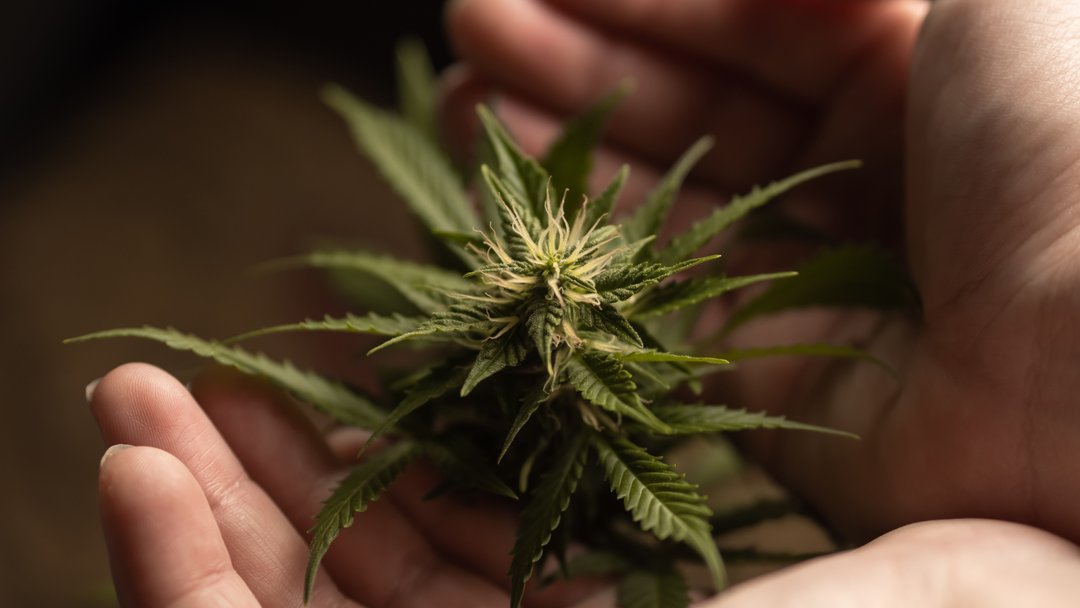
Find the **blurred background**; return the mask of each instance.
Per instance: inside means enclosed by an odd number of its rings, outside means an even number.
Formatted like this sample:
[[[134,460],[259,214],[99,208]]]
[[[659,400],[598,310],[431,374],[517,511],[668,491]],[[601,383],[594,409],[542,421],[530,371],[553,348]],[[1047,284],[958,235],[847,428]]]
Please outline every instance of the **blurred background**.
[[[392,44],[406,33],[423,36],[440,66],[450,60],[441,32],[442,0],[381,3],[321,1],[299,3],[36,0],[7,0],[0,11],[0,305],[4,342],[0,355],[0,565],[0,606],[110,606],[108,567],[98,527],[96,473],[103,446],[84,401],[84,386],[120,363],[139,359],[161,365],[183,378],[195,371],[194,359],[148,342],[128,339],[62,347],[62,339],[104,328],[149,324],[176,327],[208,337],[223,337],[259,326],[342,310],[317,277],[301,273],[257,277],[249,271],[260,262],[303,252],[318,238],[342,238],[400,252],[417,246],[403,212],[353,146],[341,121],[318,101],[318,88],[328,81],[341,82],[368,99],[392,102]],[[304,338],[284,338],[265,345],[270,352],[333,373],[349,376],[353,360]]]

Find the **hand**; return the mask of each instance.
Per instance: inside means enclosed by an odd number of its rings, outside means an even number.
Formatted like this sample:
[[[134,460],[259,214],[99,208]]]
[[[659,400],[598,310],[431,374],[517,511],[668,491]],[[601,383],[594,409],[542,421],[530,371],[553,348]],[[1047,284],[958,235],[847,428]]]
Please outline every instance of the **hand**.
[[[853,536],[865,538],[906,523],[934,518],[980,516],[1030,523],[1080,541],[1080,410],[1077,406],[1080,352],[1080,215],[1074,209],[1080,189],[1080,4],[1052,0],[896,0],[751,0],[666,2],[659,0],[460,0],[448,12],[455,46],[470,66],[449,81],[445,115],[458,126],[484,83],[502,90],[497,106],[528,149],[539,151],[555,129],[557,117],[580,109],[630,75],[638,86],[613,119],[610,146],[598,162],[602,172],[623,157],[658,161],[662,168],[703,131],[714,134],[719,144],[697,175],[717,199],[808,165],[856,157],[868,164],[861,177],[837,176],[810,200],[793,201],[792,211],[840,234],[902,244],[926,306],[921,323],[857,314],[798,313],[749,329],[742,338],[759,344],[858,339],[901,371],[901,385],[869,366],[779,361],[743,365],[731,403],[857,432],[863,441],[847,442],[817,435],[764,433],[750,439],[752,449],[777,475]]]
[[[100,480],[102,514],[117,591],[124,605],[141,607],[180,606],[300,606],[308,551],[303,531],[309,528],[319,507],[358,450],[363,438],[346,431],[323,438],[286,398],[257,381],[217,368],[196,381],[191,393],[170,376],[151,366],[132,364],[113,370],[94,389],[91,406],[107,443],[143,446],[111,448],[103,459]],[[327,554],[315,586],[313,606],[426,607],[507,607],[509,555],[517,520],[511,513],[481,503],[459,504],[448,498],[425,503],[420,497],[434,486],[435,478],[421,466],[414,466],[359,518],[362,523],[343,531]],[[568,606],[598,592],[597,584],[556,585],[526,594],[531,606]],[[611,600],[609,590],[591,601]]]
[[[332,435],[327,443],[285,398],[260,383],[219,369],[199,380],[194,389],[206,411],[200,410],[190,393],[164,372],[145,365],[127,365],[108,374],[93,393],[92,408],[106,439],[155,447],[113,446],[102,460],[100,483],[102,513],[117,590],[123,605],[143,607],[299,606],[307,549],[301,533],[347,459],[364,439],[346,431]],[[896,605],[947,606],[962,604],[997,606],[1064,604],[1076,597],[1080,556],[1073,545],[1033,528],[999,522],[957,521],[914,525],[849,553],[816,560],[735,588],[731,593],[706,604],[710,608],[789,605],[858,606],[874,605],[885,593]],[[313,606],[425,607],[430,606],[506,607],[506,562],[515,522],[505,512],[475,504],[461,506],[446,498],[426,504],[419,497],[434,480],[415,466],[340,537],[328,554],[316,584]],[[529,607],[576,605],[580,608],[614,607],[614,592],[587,582],[553,587],[526,596]],[[942,574],[962,569],[971,575],[942,579]]]

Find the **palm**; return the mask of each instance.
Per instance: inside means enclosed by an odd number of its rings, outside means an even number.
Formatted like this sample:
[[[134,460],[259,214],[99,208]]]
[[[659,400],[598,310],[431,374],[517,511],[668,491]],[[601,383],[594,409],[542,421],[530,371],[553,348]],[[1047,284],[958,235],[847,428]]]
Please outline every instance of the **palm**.
[[[1032,522],[1080,539],[1080,523],[1066,508],[1077,486],[1068,466],[1075,418],[1066,408],[1080,383],[1066,366],[1076,360],[1077,328],[1068,324],[1079,297],[1080,269],[1069,266],[1080,232],[1067,206],[1076,189],[1080,134],[1074,129],[1077,62],[1061,23],[1075,23],[1080,11],[1069,3],[943,0],[935,5],[917,48],[909,86],[904,80],[927,2],[662,2],[609,0],[586,3],[549,0],[549,4],[462,2],[450,21],[460,50],[480,75],[508,90],[500,107],[529,147],[540,148],[559,115],[582,106],[629,73],[638,88],[614,122],[609,158],[634,157],[667,162],[703,130],[713,131],[720,144],[699,175],[721,196],[799,166],[853,157],[868,161],[860,180],[833,180],[834,191],[795,203],[793,211],[830,230],[904,244],[926,307],[922,323],[855,315],[807,315],[749,329],[744,339],[860,339],[903,371],[902,385],[870,368],[839,369],[781,362],[746,366],[738,378],[741,403],[855,431],[865,438],[856,444],[807,436],[759,436],[753,445],[783,478],[859,535],[919,519],[977,514]],[[774,374],[789,374],[791,381],[777,382]]]

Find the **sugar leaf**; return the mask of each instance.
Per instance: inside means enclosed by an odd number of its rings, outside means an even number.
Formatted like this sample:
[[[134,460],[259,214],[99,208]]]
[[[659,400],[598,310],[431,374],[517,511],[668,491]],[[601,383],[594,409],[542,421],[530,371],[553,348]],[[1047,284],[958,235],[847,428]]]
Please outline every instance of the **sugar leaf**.
[[[644,531],[651,532],[661,540],[670,539],[687,544],[702,557],[709,569],[718,590],[726,586],[726,577],[720,555],[712,536],[709,522],[712,512],[706,505],[696,486],[688,482],[672,467],[622,436],[593,433],[592,442],[612,490]]]
[[[600,140],[604,128],[613,110],[631,89],[629,83],[624,83],[588,109],[584,113],[568,122],[559,136],[552,144],[541,162],[542,166],[550,173],[554,189],[561,195],[564,189],[569,191],[566,197],[566,214],[568,218],[574,218],[583,196],[587,193],[587,178],[592,168],[592,154]]]
[[[319,565],[323,557],[341,530],[353,525],[355,514],[366,510],[420,452],[419,445],[410,441],[403,441],[392,445],[379,453],[371,455],[344,478],[326,501],[316,518],[316,524],[310,529],[311,538],[309,559],[306,572],[304,601],[306,605],[310,599]]]
[[[668,265],[656,263],[621,264],[612,266],[597,276],[594,280],[596,290],[606,301],[615,302],[627,299],[648,287],[655,285],[664,279],[696,265],[718,259],[720,255],[712,255],[683,261]]]
[[[545,388],[546,382],[540,382],[533,390],[528,392],[522,399],[518,410],[507,434],[497,460],[501,462],[517,436],[538,409],[548,401],[550,394]]]
[[[226,343],[234,343],[276,333],[306,331],[323,331],[347,333],[356,333],[387,336],[395,336],[413,331],[426,320],[422,317],[408,317],[399,314],[387,315],[370,313],[365,315],[356,315],[350,314],[341,318],[335,318],[328,315],[321,320],[308,319],[298,323],[274,326],[251,331],[228,339]]]
[[[436,77],[427,52],[422,41],[416,38],[406,38],[396,46],[396,72],[399,110],[403,118],[417,130],[433,142],[437,142],[436,113]]]
[[[425,375],[414,381],[402,400],[385,418],[381,424],[373,430],[366,443],[365,448],[384,433],[392,428],[405,418],[433,400],[461,386],[466,370],[454,363],[432,369]]]
[[[827,251],[798,268],[798,276],[773,285],[764,293],[749,302],[729,317],[724,330],[729,331],[756,317],[791,309],[818,306],[843,307],[862,307],[883,310],[901,310],[917,312],[920,308],[918,294],[902,265],[893,255],[880,249],[869,247],[846,247]]]
[[[495,159],[497,172],[515,198],[524,204],[531,213],[532,218],[542,221],[545,216],[544,206],[549,197],[549,177],[547,172],[533,159],[525,155],[488,108],[481,105],[477,110],[486,137],[485,140]]]
[[[790,278],[798,274],[793,272],[772,273],[732,277],[697,277],[662,285],[645,293],[622,311],[629,319],[642,320],[668,314],[713,298],[728,292],[759,282]]]
[[[601,408],[620,416],[626,416],[658,432],[666,432],[666,426],[642,403],[632,376],[615,356],[607,353],[587,350],[576,354],[569,358],[565,366],[566,380],[578,390],[583,398]]]
[[[462,397],[467,395],[482,381],[505,368],[518,366],[528,354],[528,349],[519,332],[515,330],[503,336],[485,341],[460,391]]]
[[[629,175],[630,170],[628,165],[623,165],[616,174],[609,185],[598,195],[588,200],[584,208],[585,218],[583,222],[585,226],[591,226],[602,218],[610,215],[612,211],[624,184]]]
[[[825,165],[804,171],[780,181],[774,182],[763,188],[755,188],[748,194],[736,198],[695,224],[685,232],[673,238],[666,247],[657,254],[657,259],[662,262],[670,263],[687,258],[710,241],[715,236],[751,211],[767,203],[799,185],[830,173],[858,168],[862,165],[859,161],[847,161]]]
[[[204,339],[169,328],[140,327],[103,331],[67,340],[68,343],[105,338],[134,337],[158,341],[173,349],[191,352],[202,357],[209,358],[246,374],[262,377],[287,390],[300,399],[309,403],[340,422],[368,429],[376,428],[385,417],[385,413],[371,402],[340,384],[326,379],[313,373],[298,370],[289,362],[276,362],[261,354],[253,354],[239,348]]]
[[[718,405],[664,405],[653,408],[653,413],[671,427],[673,434],[697,434],[774,428],[811,431],[856,438],[853,434],[824,427],[787,420],[784,416],[771,416],[762,412],[748,412],[742,409],[734,409]]]
[[[433,231],[469,232],[480,225],[462,185],[445,157],[428,138],[411,124],[391,113],[382,110],[355,97],[340,87],[331,84],[323,90],[323,99],[347,121],[358,145],[369,157],[385,178],[429,229]]]
[[[679,159],[648,196],[645,201],[629,219],[622,224],[624,237],[629,243],[652,235],[657,235],[667,216],[684,179],[694,165],[706,154],[713,144],[712,137],[703,137],[694,143]],[[679,259],[685,259],[689,254]]]
[[[586,433],[580,428],[558,449],[558,459],[541,477],[520,517],[520,523],[516,541],[512,550],[512,561],[509,573],[511,577],[511,608],[517,608],[521,605],[525,584],[531,576],[535,563],[541,558],[544,548],[550,540],[553,532],[558,526],[582,475],[588,454]]]
[[[401,260],[393,257],[356,250],[324,250],[293,258],[278,261],[266,266],[270,269],[281,269],[301,267],[321,268],[355,273],[375,278],[387,287],[395,291],[420,311],[432,312],[444,309],[451,298],[449,293],[466,293],[472,290],[472,285],[458,273],[438,267]],[[374,286],[367,282],[360,286],[361,290],[370,290]],[[363,297],[362,292],[354,295]]]
[[[677,569],[670,567],[656,571],[652,570],[634,570],[623,577],[618,586],[617,593],[619,608],[686,608],[690,605],[689,589],[685,580]]]

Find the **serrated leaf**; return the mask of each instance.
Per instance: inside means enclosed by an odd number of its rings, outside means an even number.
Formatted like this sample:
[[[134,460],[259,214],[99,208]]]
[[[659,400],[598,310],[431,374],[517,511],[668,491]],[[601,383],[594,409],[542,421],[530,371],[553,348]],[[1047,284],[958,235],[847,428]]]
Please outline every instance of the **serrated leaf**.
[[[396,292],[421,311],[432,312],[444,309],[451,300],[450,293],[470,293],[474,286],[459,274],[439,267],[400,260],[393,257],[360,251],[328,250],[279,261],[266,267],[272,269],[306,267],[328,269],[358,273],[377,279]],[[361,289],[371,289],[371,284],[363,284]]]
[[[585,215],[584,226],[590,227],[602,218],[610,215],[625,182],[629,175],[630,170],[628,165],[623,165],[616,174],[610,184],[598,195],[587,201],[584,210]]]
[[[489,463],[489,459],[473,444],[463,437],[445,436],[424,444],[424,453],[431,458],[446,476],[464,486],[517,500],[518,496],[506,483],[501,480]]]
[[[661,540],[670,539],[685,543],[700,555],[708,567],[718,590],[726,586],[726,577],[720,555],[712,536],[708,520],[713,515],[694,485],[689,483],[672,467],[622,436],[593,434],[592,442],[613,491],[643,530],[652,533]]]
[[[798,274],[793,272],[774,273],[734,277],[718,277],[692,278],[660,286],[646,293],[622,310],[624,315],[635,320],[642,320],[671,313],[743,287],[761,282],[789,278]]]
[[[763,429],[782,429],[811,431],[854,438],[859,438],[850,433],[829,428],[787,420],[784,416],[771,416],[763,412],[748,412],[742,409],[732,409],[725,406],[713,405],[680,405],[657,406],[653,410],[654,414],[668,425],[675,434],[696,434]]]
[[[304,601],[306,605],[310,599],[320,562],[334,540],[343,529],[352,525],[356,513],[363,512],[392,482],[397,476],[420,452],[416,443],[404,441],[390,446],[378,454],[372,455],[344,478],[326,501],[316,519],[316,524],[309,531],[312,536],[309,559],[306,572]]]
[[[666,568],[658,571],[636,570],[623,577],[617,589],[617,600],[620,608],[686,608],[690,605],[689,588],[680,572],[674,568]]]
[[[328,315],[322,320],[308,319],[298,323],[274,326],[251,331],[228,339],[226,343],[234,343],[276,333],[304,331],[322,331],[390,336],[394,336],[413,331],[426,320],[422,317],[408,317],[398,314],[388,316],[374,313],[363,315],[350,314],[342,318],[334,318]]]
[[[350,126],[356,142],[415,214],[432,231],[470,232],[480,224],[460,182],[447,159],[431,140],[409,123],[393,114],[379,109],[353,96],[340,87],[331,85],[324,89],[322,95],[325,102],[342,116]],[[471,264],[471,258],[463,254],[462,258]]]
[[[621,416],[626,416],[658,432],[665,432],[667,426],[655,416],[642,402],[637,392],[637,387],[631,375],[617,358],[610,354],[594,351],[585,351],[576,354],[569,358],[564,368],[567,382],[577,389],[583,398],[603,409]]]
[[[458,304],[452,306],[449,310],[435,313],[413,330],[395,337],[371,349],[369,355],[399,343],[413,339],[439,337],[446,339],[465,339],[474,334],[488,336],[492,329],[499,324],[491,319],[489,310],[481,306],[469,304]]]
[[[532,390],[525,394],[520,404],[517,414],[512,422],[496,462],[501,462],[515,439],[537,410],[548,401],[550,394],[546,389],[546,382],[541,382]]]
[[[713,138],[703,137],[697,141],[678,159],[676,163],[662,179],[630,219],[623,223],[621,227],[626,241],[631,242],[650,236],[657,235],[664,223],[684,179],[691,169],[713,145]],[[690,256],[685,254],[680,260]]]
[[[587,190],[587,178],[592,168],[592,160],[593,152],[600,140],[604,128],[613,110],[629,91],[630,87],[628,83],[623,83],[581,115],[568,122],[559,136],[552,144],[541,162],[550,175],[557,194],[569,189],[566,198],[566,217],[574,218],[581,201]]]
[[[824,252],[798,269],[798,276],[776,284],[735,312],[728,320],[725,326],[726,333],[758,316],[798,308],[818,306],[843,307],[862,307],[883,310],[896,310],[918,311],[920,307],[918,293],[900,262],[889,253],[873,247],[847,247]]]
[[[687,258],[708,243],[711,239],[748,213],[801,184],[831,173],[858,168],[862,163],[858,161],[846,161],[825,165],[804,171],[780,181],[774,182],[763,188],[754,188],[750,193],[736,198],[695,224],[685,232],[673,238],[666,247],[657,254],[656,258],[661,262],[670,263]]]
[[[399,110],[405,120],[432,142],[437,142],[436,113],[436,77],[426,49],[422,41],[416,38],[406,38],[396,46],[396,70]]]
[[[426,404],[460,387],[465,377],[466,370],[456,364],[449,364],[432,370],[415,381],[399,404],[388,414],[380,425],[374,429],[365,444],[365,448],[387,431],[393,428],[402,420]]]
[[[553,339],[556,331],[562,324],[564,313],[564,309],[561,303],[556,300],[547,298],[537,301],[526,313],[525,325],[529,335],[532,339],[543,363],[549,374],[553,373],[552,363]]]
[[[261,377],[287,390],[301,400],[309,403],[340,422],[368,429],[378,427],[386,414],[371,402],[341,385],[309,372],[300,371],[288,362],[276,362],[261,354],[253,354],[236,347],[228,346],[215,341],[206,340],[168,328],[141,327],[112,330],[94,333],[65,341],[69,343],[106,338],[131,337],[155,340],[173,349],[191,352],[202,357],[208,358],[247,374]]]
[[[627,264],[615,265],[601,273],[593,280],[597,291],[607,302],[617,302],[627,299],[641,291],[658,283],[668,277],[700,264],[718,259],[720,255],[711,255],[683,261],[670,265],[655,263]]]
[[[541,558],[544,548],[550,540],[553,532],[558,526],[582,475],[588,454],[586,432],[579,430],[566,441],[559,451],[558,459],[541,477],[531,496],[529,503],[522,511],[509,574],[511,578],[511,608],[517,608],[521,605],[525,584],[531,576],[535,563]]]
[[[723,358],[670,353],[654,350],[639,351],[615,354],[622,362],[638,362],[653,363],[662,362],[671,363],[694,364],[727,365],[730,361]]]
[[[612,306],[602,302],[600,306],[580,305],[574,309],[576,317],[575,321],[577,329],[599,332],[627,344],[641,348],[643,344],[641,337],[629,321]]]
[[[505,368],[518,366],[526,357],[529,352],[518,331],[512,331],[503,336],[485,341],[460,391],[462,397],[466,396],[482,381]]]
[[[499,228],[497,232],[510,254],[517,260],[529,255],[525,239],[518,231],[522,230],[533,239],[537,239],[543,224],[530,207],[528,201],[521,198],[521,194],[515,192],[497,175],[488,166],[484,165],[481,168],[481,175],[494,202],[493,208],[499,220]]]
[[[485,140],[494,157],[499,176],[516,199],[524,204],[531,213],[531,218],[543,223],[545,217],[544,206],[549,196],[549,176],[539,163],[524,154],[489,109],[481,105],[476,109],[486,136]]]

